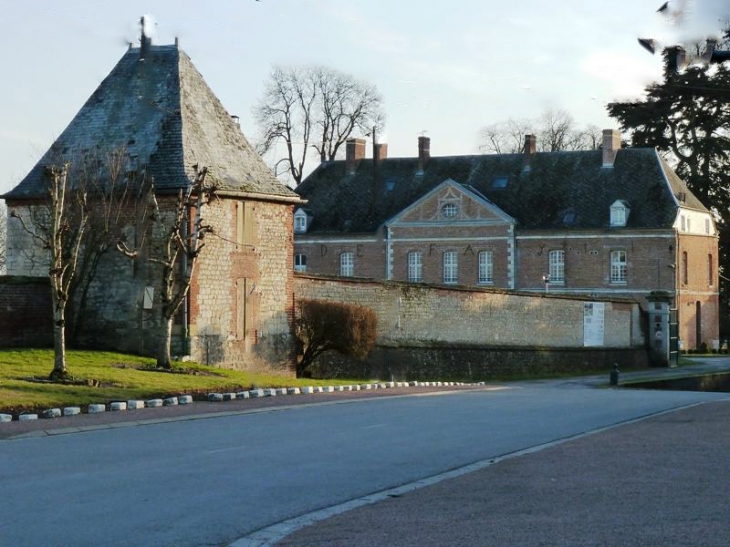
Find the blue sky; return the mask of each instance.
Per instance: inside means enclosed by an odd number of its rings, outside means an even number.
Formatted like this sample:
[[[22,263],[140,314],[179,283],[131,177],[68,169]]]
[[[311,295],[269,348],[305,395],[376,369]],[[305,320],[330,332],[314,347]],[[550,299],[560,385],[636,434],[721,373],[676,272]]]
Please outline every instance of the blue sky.
[[[605,104],[615,99],[637,98],[646,83],[659,78],[661,62],[638,47],[636,36],[654,36],[671,41],[678,31],[655,13],[659,0],[615,0],[611,3],[580,0],[507,2],[492,0],[457,0],[446,3],[411,0],[196,0],[127,0],[123,2],[75,0],[0,0],[2,83],[0,87],[0,194],[16,185],[60,133],[126,50],[128,41],[137,40],[139,15],[152,14],[157,24],[156,44],[172,43],[176,37],[230,113],[240,116],[242,129],[252,142],[257,135],[251,114],[273,64],[286,65],[321,64],[350,73],[377,86],[385,99],[387,140],[390,156],[416,156],[417,138],[424,130],[431,139],[431,155],[467,154],[477,152],[479,127],[509,118],[536,117],[550,107],[568,109],[579,125],[594,124],[604,128],[616,126],[605,114]],[[719,28],[720,0],[687,0],[693,9],[693,34]]]

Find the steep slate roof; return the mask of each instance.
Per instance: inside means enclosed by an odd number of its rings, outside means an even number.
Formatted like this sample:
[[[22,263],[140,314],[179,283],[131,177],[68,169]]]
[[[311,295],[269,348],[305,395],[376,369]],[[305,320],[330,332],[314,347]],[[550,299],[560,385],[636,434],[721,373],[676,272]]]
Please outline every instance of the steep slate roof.
[[[672,226],[677,214],[676,194],[686,193],[686,201],[680,205],[703,211],[707,211],[653,149],[619,149],[613,168],[602,168],[602,151],[572,151],[534,154],[530,159],[530,170],[524,170],[525,154],[481,155],[430,157],[422,175],[418,173],[418,158],[390,158],[379,161],[377,183],[373,182],[373,163],[371,159],[361,160],[354,175],[347,175],[344,160],[322,163],[295,191],[308,201],[307,207],[314,217],[307,233],[367,233],[376,231],[384,223],[448,178],[471,187],[517,220],[518,227],[532,229],[601,229],[610,227],[610,207],[617,199],[628,202],[630,209],[627,228],[667,228]],[[493,180],[498,177],[509,177],[506,188],[493,188]],[[575,212],[575,222],[564,224],[565,212]]]
[[[125,148],[138,165],[146,165],[158,191],[176,189],[187,186],[194,178],[193,164],[209,167],[209,178],[218,183],[220,190],[258,194],[297,201],[294,191],[279,182],[248,142],[237,125],[205,82],[187,55],[176,46],[149,46],[144,59],[140,58],[140,48],[130,48],[96,90],[45,155],[23,180],[4,197],[9,198],[37,197],[44,194],[43,173],[45,165],[58,162],[59,155],[72,160],[90,151]]]

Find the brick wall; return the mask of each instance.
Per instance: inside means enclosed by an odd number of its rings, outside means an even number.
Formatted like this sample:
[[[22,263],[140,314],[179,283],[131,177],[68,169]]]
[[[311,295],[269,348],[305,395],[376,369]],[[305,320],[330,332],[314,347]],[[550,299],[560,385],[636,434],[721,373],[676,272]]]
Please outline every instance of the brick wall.
[[[0,347],[47,347],[53,345],[52,330],[52,316],[50,286],[47,278],[41,278],[14,276],[0,276]]]

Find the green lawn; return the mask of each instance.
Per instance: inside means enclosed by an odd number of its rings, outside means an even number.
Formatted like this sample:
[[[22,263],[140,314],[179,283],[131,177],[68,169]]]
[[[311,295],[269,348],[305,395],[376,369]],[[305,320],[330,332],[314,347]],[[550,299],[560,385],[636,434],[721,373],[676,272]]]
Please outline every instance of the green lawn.
[[[80,406],[92,403],[101,403],[219,391],[232,391],[257,387],[275,387],[331,385],[351,383],[345,381],[298,379],[288,376],[264,375],[204,366],[191,363],[174,363],[174,369],[186,369],[197,373],[182,374],[140,370],[139,367],[154,367],[154,359],[118,353],[89,351],[67,351],[67,364],[69,372],[75,379],[94,380],[102,384],[98,387],[83,385],[67,385],[33,382],[32,378],[46,379],[53,367],[53,350],[19,349],[15,350],[0,350],[0,412],[17,413],[24,410],[36,411],[53,407]]]

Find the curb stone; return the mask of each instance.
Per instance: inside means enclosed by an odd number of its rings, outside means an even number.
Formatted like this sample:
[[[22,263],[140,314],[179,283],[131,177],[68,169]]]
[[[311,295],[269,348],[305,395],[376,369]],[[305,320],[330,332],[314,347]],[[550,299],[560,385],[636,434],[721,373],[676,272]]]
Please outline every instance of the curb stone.
[[[63,410],[63,415],[66,416],[73,416],[81,414],[81,408],[79,407],[65,407]]]
[[[250,390],[250,396],[254,398],[257,398],[264,397],[264,390],[262,389],[252,389],[254,390]]]
[[[60,408],[53,408],[45,410],[42,413],[42,417],[45,419],[52,419],[56,418],[61,417],[62,413]]]
[[[219,393],[209,393],[208,396],[208,401],[211,402],[219,402],[223,401],[223,394]]]
[[[236,394],[237,398],[238,399],[249,399],[250,397],[250,392],[248,391],[241,391]]]
[[[147,400],[144,405],[148,408],[155,408],[162,407],[163,403],[162,399],[150,399],[152,400]]]
[[[127,408],[130,410],[142,409],[145,406],[143,401],[139,400],[131,400],[127,401]]]
[[[4,423],[11,422],[12,420],[12,415],[10,414],[0,414],[0,423]]]
[[[178,401],[180,405],[192,404],[193,403],[193,399],[191,395],[182,395],[178,397]]]
[[[180,403],[179,402],[177,397],[170,397],[163,400],[163,406],[176,406]]]
[[[90,414],[101,413],[106,411],[106,406],[103,404],[92,404],[88,405],[88,413]]]
[[[38,415],[36,414],[22,414],[18,416],[18,420],[22,422],[25,421],[33,421],[38,419]]]
[[[127,403],[125,402],[114,402],[110,403],[110,410],[113,411],[123,411],[127,410]]]
[[[287,391],[289,395],[298,395],[302,393],[302,391],[297,387],[288,388],[288,390]]]

